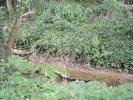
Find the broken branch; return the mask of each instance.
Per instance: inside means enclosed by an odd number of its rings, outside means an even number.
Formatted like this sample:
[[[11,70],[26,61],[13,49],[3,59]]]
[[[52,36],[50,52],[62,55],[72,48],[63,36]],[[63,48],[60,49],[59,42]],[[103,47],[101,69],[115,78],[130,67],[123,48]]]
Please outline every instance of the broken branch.
[[[88,82],[92,80],[80,79],[82,78],[70,77],[65,75],[60,73],[61,72],[54,72],[59,78],[64,79],[68,81],[76,81],[76,80]]]
[[[16,55],[18,55],[22,57],[31,55],[33,53],[30,51],[25,51],[14,49],[12,49],[12,53]]]
[[[37,10],[33,9],[32,10],[22,15],[22,19],[23,18],[31,17],[36,11]]]

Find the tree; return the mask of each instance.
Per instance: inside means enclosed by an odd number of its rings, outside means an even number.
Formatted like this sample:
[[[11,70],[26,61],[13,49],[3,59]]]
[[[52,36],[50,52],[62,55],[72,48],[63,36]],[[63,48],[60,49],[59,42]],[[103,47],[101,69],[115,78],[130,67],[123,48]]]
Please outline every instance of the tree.
[[[6,0],[7,8],[8,8],[9,16],[10,18],[12,16],[15,4],[15,1],[13,0]]]
[[[16,23],[15,23],[11,34],[9,38],[7,47],[5,52],[8,56],[9,55],[11,54],[11,50],[13,46],[16,39],[17,32],[21,24],[22,20],[22,14],[23,16],[22,12],[21,15],[17,18]]]

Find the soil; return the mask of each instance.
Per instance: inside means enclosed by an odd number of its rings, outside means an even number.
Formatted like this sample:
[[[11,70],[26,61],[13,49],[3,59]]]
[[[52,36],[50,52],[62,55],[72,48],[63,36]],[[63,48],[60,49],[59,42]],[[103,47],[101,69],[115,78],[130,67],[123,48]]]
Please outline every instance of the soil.
[[[80,62],[72,60],[69,58],[63,58],[59,57],[61,58],[55,57],[53,57],[42,54],[35,54],[33,55],[32,55],[31,59],[36,62],[41,63],[46,63],[58,65],[64,67],[65,67],[76,70],[81,71],[101,71],[117,73],[124,74],[133,74],[133,73],[129,73],[127,70],[117,69],[108,68],[108,69],[103,67],[95,66],[96,65],[89,67],[88,65],[90,64],[86,62]]]
[[[82,62],[78,63],[80,62],[75,62],[69,59],[68,60],[55,57],[50,57],[45,55],[39,54],[35,55],[33,55],[32,58],[33,61],[41,63],[46,63],[53,64],[64,67],[68,70],[70,78],[71,77],[76,77],[82,79],[80,78],[87,80],[97,80],[99,81],[108,83],[108,85],[115,85],[115,86],[119,84],[124,83],[130,82],[133,83],[133,74],[130,74],[126,72],[122,72],[117,70],[111,69],[99,69],[95,67],[96,68],[92,68],[88,69],[87,65],[88,64],[84,62],[80,63]]]

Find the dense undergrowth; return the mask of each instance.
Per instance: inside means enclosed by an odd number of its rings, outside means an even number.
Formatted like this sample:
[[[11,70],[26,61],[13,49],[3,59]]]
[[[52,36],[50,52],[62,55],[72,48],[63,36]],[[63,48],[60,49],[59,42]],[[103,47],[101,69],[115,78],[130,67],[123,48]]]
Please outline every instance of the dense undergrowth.
[[[33,62],[29,62],[19,57],[13,56],[9,58],[7,62],[5,62],[1,61],[0,66],[1,73],[0,74],[0,99],[3,100],[27,100],[25,99],[34,100],[82,100],[132,100],[133,98],[133,84],[128,83],[118,86],[119,87],[106,86],[106,84],[95,81],[88,82],[86,83],[82,81],[72,82],[68,83],[64,81],[63,83],[59,83],[55,80],[55,76],[53,72],[53,71],[57,70],[63,73],[65,73],[65,71],[60,68],[56,66],[43,64],[43,65],[36,64]],[[45,75],[34,75],[35,70],[40,70],[40,73],[45,74],[46,70],[47,68],[48,74],[51,78],[51,79],[46,78]],[[21,74],[23,73],[30,73],[31,75],[30,77],[26,77]]]
[[[22,23],[17,36],[16,43],[17,48],[30,49],[35,52],[46,53],[53,56],[60,57],[66,56],[64,57],[72,58],[78,61],[82,61],[91,62],[107,67],[120,68],[125,68],[131,70],[133,69],[133,34],[133,30],[132,32],[133,24],[132,5],[126,5],[115,0],[93,0],[97,2],[90,3],[89,0],[32,0],[32,1],[29,7],[29,0],[25,0],[21,3],[17,0],[16,10],[12,19],[8,20],[7,13],[7,9],[4,5],[0,6],[0,21],[3,25],[7,26],[0,30],[0,42],[6,47],[9,35],[11,31],[14,20],[20,11],[26,12],[30,9],[35,8],[37,12],[30,18]],[[67,71],[65,69],[58,66],[46,64],[38,64],[34,62],[28,61],[16,56],[14,56],[4,59],[0,58],[0,99],[3,100],[133,100],[133,84],[128,83],[120,85],[117,87],[107,86],[106,83],[102,83],[95,81],[88,82],[86,83],[81,81],[71,82],[69,83],[65,82],[59,83],[55,80],[56,78],[54,72],[59,71],[67,75]],[[5,58],[4,52],[0,50],[0,57]],[[51,77],[49,78],[45,77],[46,75]],[[39,75],[35,74],[38,73]]]
[[[133,68],[133,54],[132,52],[133,48],[132,43],[133,45],[132,34],[132,26],[133,26],[132,22],[133,18],[132,13],[132,5],[126,5],[115,0],[108,1],[104,0],[100,3],[80,2],[61,0],[48,0],[46,1],[39,1],[35,6],[34,2],[31,6],[36,7],[37,11],[36,15],[33,15],[31,20],[24,22],[20,29],[16,42],[17,46],[21,47],[24,49],[31,49],[35,52],[48,53],[46,54],[55,55],[59,57],[62,56],[66,56],[80,61],[95,62],[96,64],[103,65],[106,67],[109,67],[109,65],[114,68],[126,68],[132,70]],[[24,5],[25,9],[26,12],[26,7]]]
[[[97,65],[101,65],[107,67],[128,69],[131,70],[133,69],[133,51],[132,53],[133,48],[132,44],[133,44],[132,28],[133,24],[132,5],[126,5],[116,0],[111,0],[107,1],[105,0],[91,3],[85,0],[77,0],[73,1],[65,0],[47,0],[45,1],[37,1],[31,2],[30,9],[35,8],[37,12],[31,18],[26,21],[24,21],[20,28],[16,41],[17,47],[24,49],[31,49],[35,52],[45,53],[59,57],[65,56],[69,58],[72,58],[78,61],[83,61],[96,63]],[[24,1],[20,6],[19,1],[16,7],[16,16],[19,11],[27,12],[29,9],[28,2]],[[0,7],[1,13],[0,21],[7,24],[7,17],[5,17],[7,9],[4,7]],[[7,33],[11,32],[11,27],[8,27],[4,32],[6,37],[8,37]],[[4,39],[7,41],[7,38]]]

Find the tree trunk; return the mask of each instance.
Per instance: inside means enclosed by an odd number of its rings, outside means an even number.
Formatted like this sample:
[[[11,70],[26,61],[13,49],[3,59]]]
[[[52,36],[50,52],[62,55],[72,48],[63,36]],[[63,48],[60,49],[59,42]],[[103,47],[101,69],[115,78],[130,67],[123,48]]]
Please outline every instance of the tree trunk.
[[[17,19],[17,20],[13,28],[11,35],[9,39],[7,48],[6,49],[6,55],[10,55],[11,54],[11,50],[13,46],[16,39],[16,35],[19,28],[21,24],[22,20],[22,18],[23,14],[21,14]]]
[[[10,18],[13,14],[13,9],[14,11],[13,7],[14,3],[13,5],[14,1],[15,0],[6,0],[7,8],[8,8],[9,16]]]

